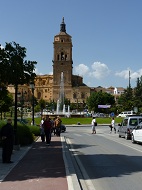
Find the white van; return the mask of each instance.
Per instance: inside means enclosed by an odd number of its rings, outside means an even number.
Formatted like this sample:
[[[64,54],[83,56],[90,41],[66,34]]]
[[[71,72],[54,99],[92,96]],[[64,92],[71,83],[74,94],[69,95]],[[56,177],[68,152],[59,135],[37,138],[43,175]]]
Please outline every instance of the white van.
[[[125,112],[121,112],[117,117],[126,117],[128,115],[132,115],[136,113],[133,111],[123,111]]]

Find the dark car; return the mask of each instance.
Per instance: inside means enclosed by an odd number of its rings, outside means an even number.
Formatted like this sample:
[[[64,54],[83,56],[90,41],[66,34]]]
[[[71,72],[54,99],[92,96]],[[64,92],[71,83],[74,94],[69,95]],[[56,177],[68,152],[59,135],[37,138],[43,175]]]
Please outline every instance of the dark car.
[[[61,132],[65,132],[66,130],[66,126],[62,124],[61,127]],[[51,133],[53,133],[53,127],[51,130]]]
[[[66,126],[62,124],[61,127],[61,132],[65,132],[66,130]]]
[[[17,122],[19,122],[19,123],[27,125],[29,122],[28,120],[24,119],[18,119],[17,117]]]

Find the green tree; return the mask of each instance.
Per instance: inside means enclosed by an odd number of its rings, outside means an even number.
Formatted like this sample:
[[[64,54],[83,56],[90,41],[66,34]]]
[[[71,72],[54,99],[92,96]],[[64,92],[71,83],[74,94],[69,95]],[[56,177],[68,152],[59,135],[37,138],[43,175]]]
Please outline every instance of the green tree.
[[[137,78],[136,87],[134,89],[134,104],[133,102],[135,108],[136,106],[138,108],[141,113],[142,111],[142,76],[139,78]]]
[[[111,94],[104,92],[100,91],[98,92],[94,92],[90,95],[91,96],[87,98],[87,104],[89,111],[90,111],[98,112],[103,111],[98,108],[98,105],[109,105],[113,106],[115,103],[114,96],[111,95]]]
[[[46,107],[46,101],[42,99],[40,99],[38,104],[42,113],[43,109],[47,108]]]
[[[0,107],[1,119],[2,121],[2,113],[5,112],[9,111],[11,106],[13,105],[13,100],[12,96],[8,91],[6,87],[6,86],[1,84],[0,89]]]
[[[35,73],[34,73],[36,61],[29,61],[25,60],[26,56],[26,48],[21,46],[15,42],[10,42],[12,43],[6,43],[5,48],[0,50],[0,62],[2,65],[2,69],[4,69],[3,73],[0,72],[0,80],[3,80],[3,76],[5,79],[7,84],[13,84],[15,87],[15,117],[14,122],[15,132],[17,129],[17,98],[18,88],[18,84],[29,84],[32,80],[33,82],[36,75]]]
[[[133,90],[130,85],[129,88],[128,86],[126,90],[125,88],[123,95],[122,93],[121,95],[118,99],[118,104],[120,109],[121,106],[121,111],[119,108],[119,112],[126,110],[131,110],[133,107],[133,102],[134,98],[133,94]]]

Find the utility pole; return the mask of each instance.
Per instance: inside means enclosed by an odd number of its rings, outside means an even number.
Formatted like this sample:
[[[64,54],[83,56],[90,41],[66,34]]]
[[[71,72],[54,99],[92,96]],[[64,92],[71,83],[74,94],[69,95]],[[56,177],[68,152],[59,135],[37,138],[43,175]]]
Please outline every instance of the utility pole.
[[[130,80],[131,79],[130,74],[130,70],[129,73],[129,89],[131,87]]]

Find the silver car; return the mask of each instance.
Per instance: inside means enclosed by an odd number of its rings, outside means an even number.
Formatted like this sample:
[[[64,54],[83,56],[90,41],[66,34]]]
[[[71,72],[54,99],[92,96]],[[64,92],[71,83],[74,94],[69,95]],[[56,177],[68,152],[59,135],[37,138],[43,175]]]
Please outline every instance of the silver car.
[[[131,139],[131,135],[133,130],[135,126],[139,125],[142,121],[142,116],[136,115],[132,115],[134,116],[128,116],[124,118],[121,124],[117,124],[119,125],[118,131],[119,137],[125,137],[125,139]]]

